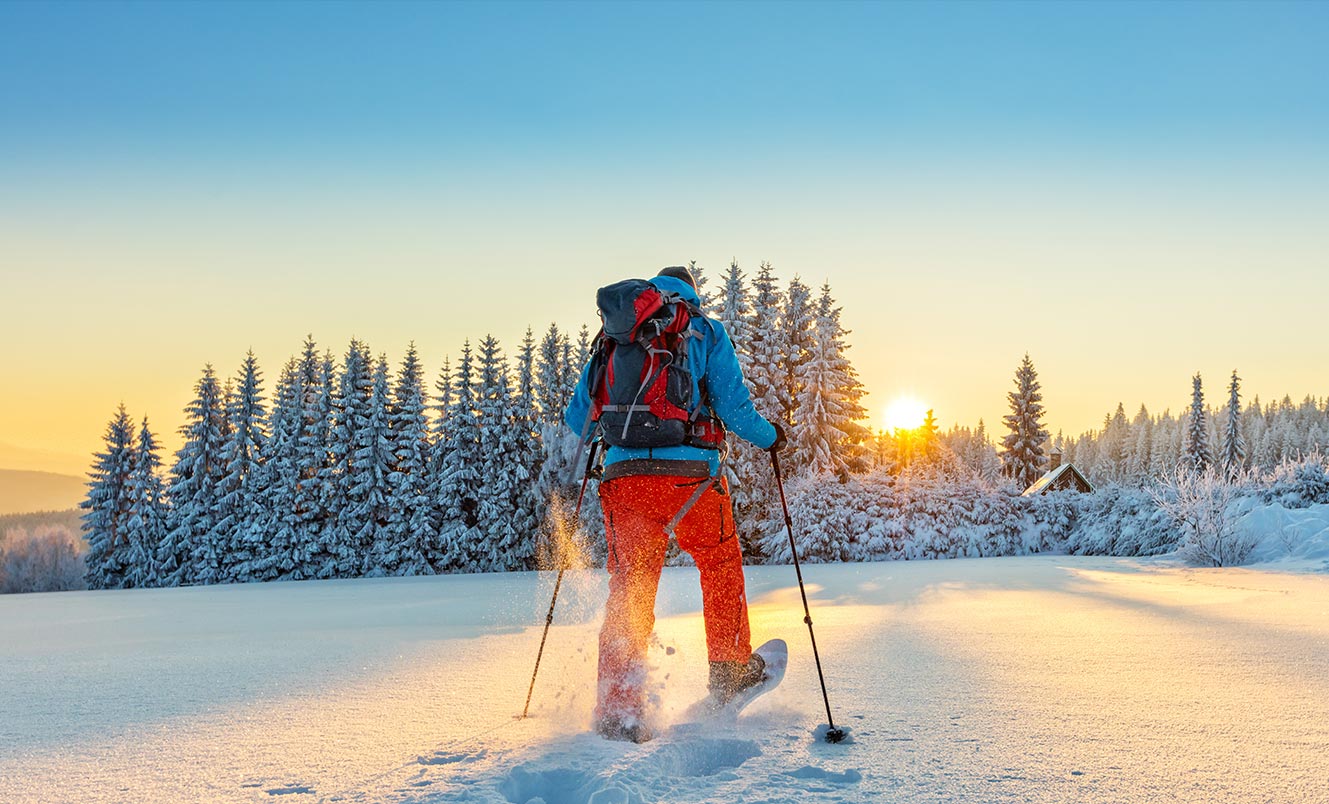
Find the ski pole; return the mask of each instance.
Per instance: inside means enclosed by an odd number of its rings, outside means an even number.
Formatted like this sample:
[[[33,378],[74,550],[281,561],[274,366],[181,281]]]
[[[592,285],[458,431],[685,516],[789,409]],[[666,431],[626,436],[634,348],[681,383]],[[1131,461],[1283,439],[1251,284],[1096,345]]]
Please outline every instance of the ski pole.
[[[527,716],[539,667],[549,630],[552,623],[557,599],[566,567],[566,563],[560,559],[560,566],[558,571],[550,605],[546,616],[544,628],[525,704],[520,719],[525,719]],[[591,474],[598,441],[592,441],[589,449],[577,503],[575,509],[573,520],[573,528],[578,527],[580,514],[586,490]]]
[[[792,557],[798,580],[805,615],[804,622],[807,624],[822,693],[828,719],[828,729],[825,735],[826,742],[839,743],[845,738],[845,731],[834,726],[826,685],[813,630],[813,621],[811,617],[801,572],[791,518],[785,496],[777,451],[771,450],[773,467],[782,506],[784,520],[790,543]]]

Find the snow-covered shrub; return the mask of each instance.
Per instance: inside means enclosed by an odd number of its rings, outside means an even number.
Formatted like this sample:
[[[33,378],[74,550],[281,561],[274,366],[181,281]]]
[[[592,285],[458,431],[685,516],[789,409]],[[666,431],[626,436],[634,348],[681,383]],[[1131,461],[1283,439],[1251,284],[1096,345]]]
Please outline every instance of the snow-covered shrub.
[[[1268,484],[1260,493],[1261,501],[1267,503],[1277,503],[1288,509],[1305,508],[1315,504],[1329,503],[1329,456],[1316,452],[1295,461],[1285,461],[1273,470],[1268,480]]]
[[[801,478],[788,483],[787,491],[800,560],[814,562],[869,561],[1019,555],[1058,549],[1067,537],[1075,518],[1074,506],[1060,495],[1037,499],[1020,497],[1005,486],[991,484],[975,476],[894,475],[884,470],[840,479],[828,476]],[[781,521],[773,521],[763,529],[762,550],[772,563],[790,563],[789,541]]]
[[[1187,559],[1196,563],[1220,567],[1240,564],[1248,557],[1256,542],[1255,536],[1237,529],[1238,512],[1236,504],[1243,491],[1242,486],[1249,479],[1243,475],[1231,479],[1211,466],[1200,472],[1180,468],[1164,477],[1163,484],[1150,492],[1159,508],[1183,531],[1179,551]]]
[[[1076,496],[1077,519],[1064,546],[1067,553],[1088,555],[1142,556],[1166,553],[1176,549],[1180,534],[1169,517],[1158,505],[1153,496],[1142,489],[1110,485],[1100,488],[1094,494]]]
[[[86,588],[84,574],[86,570],[82,546],[67,527],[45,525],[29,530],[19,527],[0,534],[0,593],[16,593],[75,590]]]
[[[1078,523],[1085,495],[1072,491],[1063,491],[1028,497],[1018,496],[1013,499],[1023,513],[1024,519],[1021,531],[1026,553],[1045,552],[1065,552]]]

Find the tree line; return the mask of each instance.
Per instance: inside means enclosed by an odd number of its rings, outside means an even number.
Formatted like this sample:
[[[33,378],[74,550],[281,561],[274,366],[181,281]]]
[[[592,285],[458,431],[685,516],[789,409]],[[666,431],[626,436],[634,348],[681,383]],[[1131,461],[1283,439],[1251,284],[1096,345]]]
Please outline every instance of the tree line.
[[[82,517],[89,588],[116,588],[528,569],[535,567],[578,480],[577,436],[561,424],[562,412],[593,346],[585,325],[574,338],[553,323],[538,341],[529,329],[512,360],[493,336],[464,344],[455,362],[446,358],[430,392],[424,366],[413,342],[397,366],[356,339],[338,357],[309,338],[283,367],[270,396],[256,356],[250,351],[233,377],[223,381],[210,364],[203,368],[180,430],[184,443],[167,467],[147,418],[136,424],[122,404],[107,425],[104,448],[95,455]],[[750,278],[734,261],[713,291],[694,262],[705,311],[729,330],[758,410],[784,423],[790,434],[789,473],[846,475],[870,464],[869,432],[860,425],[862,387],[847,355],[847,334],[828,283],[816,293],[798,277],[781,284],[767,262]],[[747,548],[760,559],[759,529],[774,501],[767,455],[732,438],[726,468],[735,481]]]

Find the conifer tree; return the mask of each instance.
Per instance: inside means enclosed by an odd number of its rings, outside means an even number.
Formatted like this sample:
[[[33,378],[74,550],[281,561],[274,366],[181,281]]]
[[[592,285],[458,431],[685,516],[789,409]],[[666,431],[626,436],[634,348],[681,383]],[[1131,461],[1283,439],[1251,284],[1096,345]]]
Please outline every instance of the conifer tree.
[[[383,574],[383,570],[376,567],[371,559],[378,545],[387,540],[393,476],[396,472],[396,445],[392,422],[397,415],[389,387],[389,365],[386,354],[381,354],[373,364],[372,392],[363,431],[358,433],[357,448],[351,465],[360,484],[351,489],[353,499],[360,501],[361,511],[355,518],[362,530],[352,535],[353,564],[345,570],[349,574]]]
[[[377,535],[377,518],[385,510],[387,475],[380,463],[380,429],[386,429],[386,412],[380,409],[385,402],[377,393],[375,367],[367,345],[353,339],[345,356],[339,387],[333,402],[334,417],[329,439],[331,470],[326,474],[333,492],[329,495],[328,518],[313,553],[315,578],[355,577],[363,571],[364,560]]]
[[[781,421],[786,424],[791,438],[797,438],[797,432],[803,425],[799,404],[804,376],[804,367],[811,356],[815,335],[813,331],[815,323],[810,289],[796,275],[789,284],[780,321],[784,346],[780,361],[780,371],[783,388],[781,394],[784,408],[781,412]],[[800,456],[795,452],[791,457],[791,469],[796,470],[802,467],[796,462]]]
[[[180,430],[186,442],[178,452],[170,474],[168,534],[157,560],[166,574],[163,585],[207,584],[219,581],[221,547],[215,541],[215,527],[220,491],[225,470],[224,412],[222,392],[210,363],[196,385],[195,398],[186,409],[186,423]]]
[[[303,521],[298,512],[298,490],[301,484],[300,461],[300,440],[303,424],[301,372],[300,363],[293,357],[285,365],[279,377],[274,406],[270,420],[270,435],[263,447],[262,473],[265,483],[259,491],[261,512],[252,531],[250,577],[256,581],[304,578],[308,562],[308,544],[303,538]]]
[[[519,444],[520,430],[515,419],[506,361],[497,340],[490,334],[481,343],[479,357],[479,450],[482,481],[477,490],[477,529],[481,537],[469,545],[470,565],[477,571],[500,571],[523,568],[534,553],[534,523],[521,523],[531,527],[526,533],[519,532],[517,524],[517,503],[525,469]]]
[[[1100,442],[1099,473],[1103,478],[1113,482],[1120,482],[1125,473],[1125,462],[1131,435],[1129,422],[1124,411],[1124,404],[1120,402],[1115,411],[1106,421]]]
[[[423,368],[413,341],[399,369],[395,383],[391,423],[395,452],[391,483],[388,525],[374,564],[383,572],[392,575],[412,575],[433,574],[441,559],[437,543],[437,526],[430,496],[432,477],[426,400],[423,384]]]
[[[1229,391],[1229,400],[1223,438],[1222,464],[1225,475],[1230,479],[1235,479],[1244,469],[1246,458],[1246,444],[1242,431],[1242,410],[1240,400],[1240,379],[1234,368],[1231,377]]]
[[[107,426],[104,451],[96,454],[89,476],[87,496],[78,506],[86,512],[82,516],[82,527],[88,546],[85,578],[89,589],[121,588],[124,584],[127,571],[132,573],[133,569],[127,565],[131,554],[133,495],[134,440],[132,423],[122,403]]]
[[[1042,422],[1044,411],[1041,390],[1036,371],[1027,353],[1016,371],[1014,382],[1016,390],[1008,393],[1008,402],[1012,412],[1003,418],[1009,432],[1002,440],[1003,449],[1001,456],[1006,473],[1020,489],[1026,488],[1038,479],[1045,469],[1047,462],[1043,446],[1049,435]]]
[[[533,556],[533,539],[542,517],[545,497],[538,485],[544,459],[539,412],[537,408],[535,367],[536,355],[533,333],[528,327],[518,355],[517,368],[517,392],[513,402],[514,449],[517,459],[514,495],[514,527],[524,540],[524,547],[529,545]]]
[[[540,342],[536,364],[535,394],[538,405],[541,422],[561,423],[563,411],[567,404],[566,391],[566,384],[561,377],[563,369],[561,361],[563,339],[556,324],[552,323]]]
[[[1143,403],[1130,425],[1130,439],[1127,446],[1127,452],[1125,460],[1124,481],[1132,485],[1142,485],[1149,475],[1150,459],[1150,447],[1152,439],[1152,419]]]
[[[565,332],[560,342],[560,374],[563,391],[564,399],[570,399],[578,382],[585,363],[578,361],[578,353],[570,339]]]
[[[749,358],[745,366],[740,358],[756,410],[771,422],[785,422],[785,415],[792,408],[783,374],[784,357],[787,351],[785,331],[781,326],[785,301],[769,263],[763,262],[753,283],[750,297],[751,309],[746,322],[746,333]],[[738,439],[731,441],[731,462],[735,483],[732,492],[744,555],[760,558],[762,553],[761,531],[774,508],[775,495],[770,457],[764,452]]]
[[[158,586],[157,551],[166,534],[166,515],[164,486],[159,471],[162,463],[156,440],[145,416],[140,430],[138,444],[134,453],[130,481],[130,506],[129,521],[130,547],[124,579],[126,589]]]
[[[781,327],[785,298],[778,286],[769,263],[763,261],[753,285],[752,310],[748,320],[748,345],[751,357],[750,372],[747,377],[756,409],[769,420],[787,422],[785,415],[792,407],[783,373],[784,362],[789,348],[786,331]]]
[[[573,358],[570,376],[570,383],[568,392],[569,399],[579,380],[582,369],[590,359],[593,342],[593,337],[588,327],[584,323],[580,328],[575,352]]]
[[[716,301],[715,295],[708,286],[708,278],[704,269],[697,265],[697,261],[693,260],[689,262],[688,269],[695,282],[695,288],[698,294],[700,306],[704,313],[709,314],[713,312]]]
[[[473,352],[467,340],[452,379],[452,403],[447,415],[447,424],[443,434],[441,448],[442,456],[435,502],[441,513],[440,532],[440,545],[443,558],[439,571],[473,571],[470,554],[471,544],[483,537],[477,528],[478,489],[482,483],[477,391]]]
[[[219,580],[245,582],[251,580],[256,545],[261,545],[266,535],[256,527],[263,521],[263,491],[270,481],[261,462],[266,438],[266,407],[262,389],[262,374],[251,349],[240,370],[237,389],[228,398],[227,425],[223,452],[224,470],[218,500],[218,512],[213,539],[222,549]]]
[[[335,368],[330,355],[321,357],[311,335],[306,341],[298,366],[298,379],[300,420],[294,458],[296,477],[294,500],[294,529],[301,561],[293,571],[293,578],[328,577],[319,574],[329,568],[323,543],[325,527],[330,528],[328,505],[333,492],[329,479],[329,429],[333,396],[331,386],[336,379]]]
[[[797,405],[801,420],[793,435],[793,463],[815,473],[824,472],[844,477],[849,471],[865,467],[866,459],[862,445],[869,435],[859,421],[866,414],[860,402],[864,390],[851,364],[845,355],[847,334],[840,322],[840,308],[834,304],[828,284],[824,284],[815,307],[815,320],[808,358],[800,368]]]
[[[728,334],[738,356],[740,366],[746,378],[750,373],[751,357],[749,346],[749,321],[751,314],[750,297],[744,274],[736,260],[731,262],[724,284],[722,306],[718,317]]]
[[[1188,469],[1197,472],[1202,472],[1212,464],[1212,454],[1207,426],[1207,414],[1204,402],[1201,377],[1198,372],[1193,378],[1193,386],[1192,403],[1188,415],[1184,450],[1185,464]]]

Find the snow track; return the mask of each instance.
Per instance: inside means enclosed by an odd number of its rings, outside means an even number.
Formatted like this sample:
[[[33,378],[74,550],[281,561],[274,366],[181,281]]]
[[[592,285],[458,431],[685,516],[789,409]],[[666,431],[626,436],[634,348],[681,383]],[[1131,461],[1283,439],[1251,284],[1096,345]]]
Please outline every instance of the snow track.
[[[754,638],[783,637],[790,643],[790,667],[783,684],[727,724],[678,723],[680,713],[705,689],[705,655],[694,569],[665,570],[652,677],[659,737],[643,745],[610,743],[586,732],[594,692],[594,638],[603,588],[600,573],[569,574],[528,719],[518,721],[552,578],[528,574],[7,596],[0,605],[0,802],[357,802],[519,804],[691,802],[1208,802],[1324,802],[1329,784],[1329,576],[1308,572],[1186,569],[1167,562],[1057,557],[811,566],[806,571],[837,724],[850,729],[851,741],[829,746],[816,736],[824,715],[790,567],[748,568]]]

